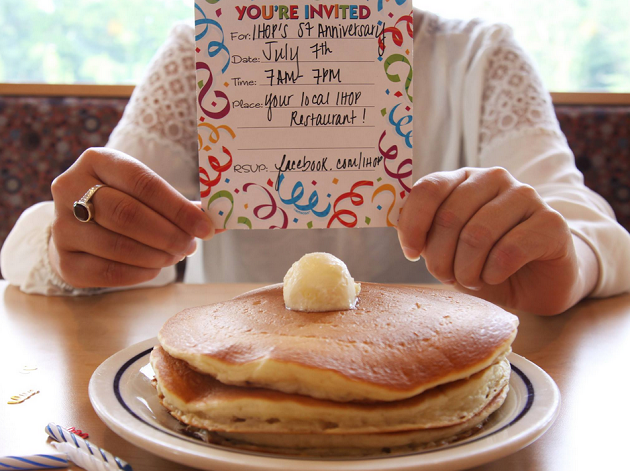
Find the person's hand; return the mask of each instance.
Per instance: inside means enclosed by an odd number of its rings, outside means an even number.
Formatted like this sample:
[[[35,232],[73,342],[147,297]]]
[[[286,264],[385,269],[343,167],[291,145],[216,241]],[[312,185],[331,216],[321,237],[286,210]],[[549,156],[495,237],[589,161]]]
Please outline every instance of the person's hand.
[[[555,314],[566,310],[593,290],[598,275],[595,255],[585,242],[572,235],[564,218],[545,203],[533,188],[517,181],[503,168],[478,169],[464,168],[455,171],[430,174],[416,182],[403,208],[398,225],[398,234],[402,249],[408,259],[417,261],[422,255],[431,274],[441,282],[454,285],[461,290],[511,308],[542,314]]]
[[[64,281],[77,288],[129,286],[155,278],[163,267],[172,266],[196,250],[195,236],[206,240],[216,233],[211,221],[199,207],[185,198],[157,174],[138,161],[118,151],[103,148],[86,150],[69,169],[54,180],[51,187],[55,208],[49,247],[49,257],[52,267]],[[108,185],[99,189],[89,201],[95,206],[93,222],[81,222],[73,215],[73,203],[78,200],[92,187],[98,184]]]

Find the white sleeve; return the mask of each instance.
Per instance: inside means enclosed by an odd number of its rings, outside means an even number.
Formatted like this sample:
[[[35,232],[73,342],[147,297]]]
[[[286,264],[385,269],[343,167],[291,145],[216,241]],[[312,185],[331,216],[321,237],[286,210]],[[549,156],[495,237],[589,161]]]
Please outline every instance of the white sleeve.
[[[195,118],[195,105],[194,30],[190,25],[178,24],[171,31],[167,40],[154,57],[143,78],[135,90],[121,120],[110,137],[107,146],[124,152],[141,161],[154,170],[185,196],[191,199],[198,198],[199,188],[198,182],[197,141]],[[48,260],[48,245],[54,208],[52,202],[44,202],[27,209],[18,220],[3,245],[1,255],[1,268],[5,279],[25,292],[49,295],[82,295],[108,292],[112,289],[77,289],[64,282],[53,271]],[[154,279],[131,288],[161,286],[175,280],[176,273],[175,267],[167,267]]]
[[[172,29],[167,40],[158,51],[147,68],[145,75],[134,91],[121,120],[110,136],[107,146],[121,151],[139,160],[156,172],[187,198],[192,199],[199,199],[197,126],[195,120],[196,108],[194,41],[194,31],[193,26],[181,23]]]
[[[616,222],[612,209],[602,197],[585,186],[581,172],[575,167],[575,159],[557,122],[550,95],[545,89],[531,60],[516,43],[511,34],[507,34],[486,52],[487,59],[483,73],[481,104],[481,116],[478,120],[477,148],[479,165],[483,167],[499,166],[505,168],[518,180],[534,187],[547,204],[564,216],[572,232],[586,242],[595,253],[599,263],[599,280],[591,296],[604,297],[630,290],[630,234]]]
[[[0,261],[3,275],[11,285],[18,285],[23,292],[51,295],[71,294],[72,288],[55,275],[50,266],[47,253],[50,234],[50,227],[54,212],[54,206],[52,202],[43,202],[26,209],[20,216],[4,243],[0,255]]]
[[[48,244],[50,237],[50,229],[54,213],[54,202],[48,201],[34,205],[23,212],[5,241],[0,252],[0,262],[3,275],[10,284],[18,286],[24,293],[54,296],[72,296],[100,294],[122,289],[106,288],[77,289],[65,282],[53,271],[48,258]],[[163,286],[173,281],[176,275],[174,266],[163,269],[156,278],[147,282],[123,288],[124,289]]]

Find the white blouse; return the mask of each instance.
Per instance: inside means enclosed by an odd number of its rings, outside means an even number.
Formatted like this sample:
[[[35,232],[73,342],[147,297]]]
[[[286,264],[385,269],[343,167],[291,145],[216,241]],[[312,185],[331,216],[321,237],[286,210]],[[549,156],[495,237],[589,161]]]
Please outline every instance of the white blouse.
[[[550,98],[531,60],[518,45],[508,27],[479,21],[445,20],[432,14],[415,10],[414,15],[414,179],[436,171],[453,170],[462,167],[504,167],[518,180],[534,187],[546,203],[564,216],[573,232],[589,244],[599,260],[599,279],[593,296],[610,296],[630,289],[630,234],[615,221],[613,211],[604,199],[584,186],[582,176],[575,166],[573,155],[559,127]],[[344,260],[356,280],[398,283],[432,281],[422,263],[411,263],[404,258],[394,228],[228,231],[203,244],[197,254],[190,259],[186,277],[187,282],[280,282],[292,263],[308,252],[326,251]],[[112,134],[107,145],[135,157],[153,169],[188,198],[199,199],[197,142],[195,112],[194,30],[191,25],[179,24],[173,30],[150,64],[144,78],[136,88],[120,122]],[[1,254],[2,272],[9,281],[29,293],[58,294],[83,294],[104,291],[74,289],[52,274],[47,256],[47,248],[53,211],[51,201],[26,209],[6,241]],[[140,286],[161,285],[174,280],[174,268],[163,269],[158,279]]]

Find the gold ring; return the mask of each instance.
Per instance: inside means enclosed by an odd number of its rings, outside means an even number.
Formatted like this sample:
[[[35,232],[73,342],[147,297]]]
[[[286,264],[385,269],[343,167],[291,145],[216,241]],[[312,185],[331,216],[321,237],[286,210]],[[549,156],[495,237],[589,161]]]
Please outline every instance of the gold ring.
[[[90,222],[94,217],[94,205],[90,201],[94,194],[101,188],[108,185],[99,184],[90,188],[83,196],[80,200],[74,202],[73,207],[73,213],[77,220],[84,222]]]

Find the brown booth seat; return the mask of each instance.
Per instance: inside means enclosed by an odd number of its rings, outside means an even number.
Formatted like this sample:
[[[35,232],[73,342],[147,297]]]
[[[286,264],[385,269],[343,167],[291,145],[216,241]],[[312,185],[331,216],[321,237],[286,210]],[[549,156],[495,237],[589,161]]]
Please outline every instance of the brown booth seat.
[[[0,246],[24,209],[38,202],[51,199],[50,185],[55,176],[66,170],[86,148],[105,144],[109,135],[122,115],[128,98],[65,98],[0,96],[0,222]],[[584,174],[586,184],[605,198],[614,209],[617,219],[626,229],[630,229],[630,106],[605,106],[557,105],[556,112],[562,128],[575,155],[577,166]]]

